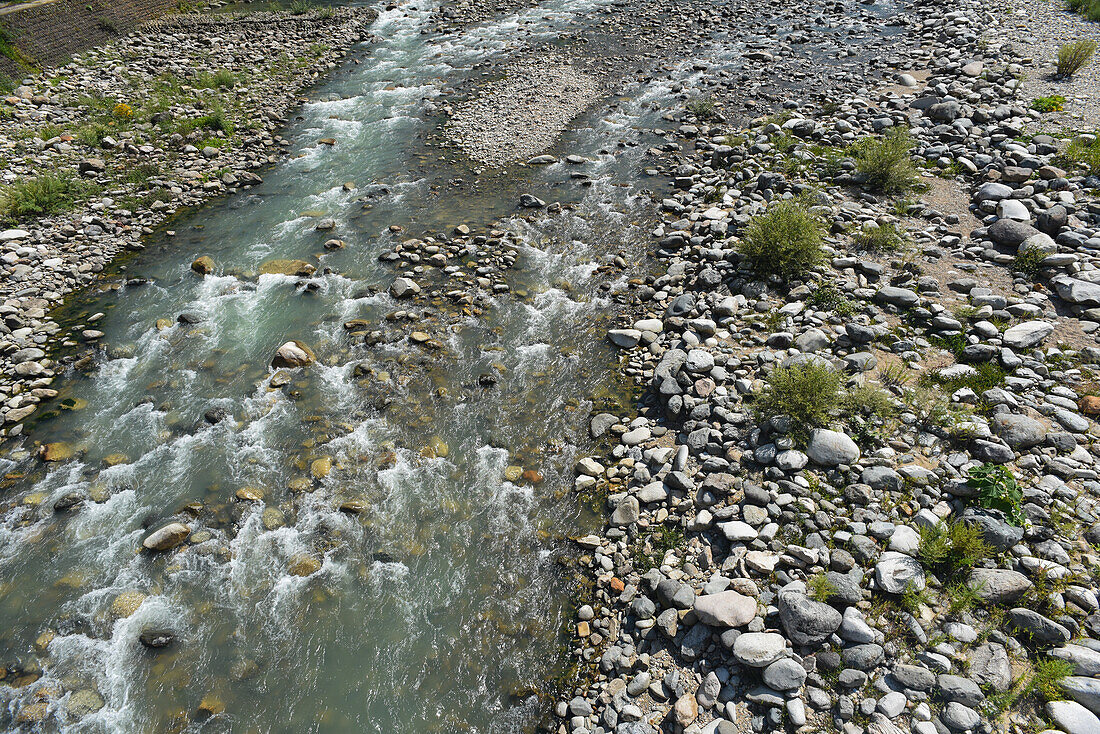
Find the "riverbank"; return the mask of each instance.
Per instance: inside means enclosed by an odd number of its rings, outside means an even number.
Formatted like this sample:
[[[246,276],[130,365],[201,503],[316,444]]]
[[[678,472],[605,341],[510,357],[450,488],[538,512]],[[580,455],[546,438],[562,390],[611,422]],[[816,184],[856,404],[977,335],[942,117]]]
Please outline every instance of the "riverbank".
[[[52,397],[51,382],[58,368],[47,355],[55,345],[94,344],[100,335],[92,321],[64,334],[48,314],[68,292],[91,283],[117,253],[142,248],[141,239],[177,211],[262,181],[259,171],[281,158],[287,146],[277,133],[302,92],[367,37],[374,10],[343,9],[294,15],[288,12],[217,16],[185,15],[154,21],[128,37],[82,54],[70,64],[47,71],[0,102],[0,159],[3,163],[5,229],[0,234],[0,296],[5,326],[0,341],[0,434],[18,435],[21,421],[33,414],[40,400]]]
[[[1092,26],[1067,14],[1051,29],[978,2],[920,2],[892,18],[921,49],[888,61],[879,79],[871,66],[839,73],[866,81],[846,94],[831,83],[832,68],[815,72],[830,101],[815,106],[813,94],[777,96],[767,118],[745,127],[714,124],[725,112],[722,80],[700,80],[694,102],[669,118],[682,153],[659,157],[666,220],[653,235],[667,274],[634,286],[634,306],[607,338],[626,351],[622,372],[642,393],[639,413],[593,416],[590,432],[609,441],[609,451],[577,463],[577,492],[607,497],[608,527],[580,540],[579,563],[588,567],[596,592],[575,616],[576,657],[594,666],[594,679],[558,703],[559,733],[803,731],[892,732],[1096,730],[1100,620],[1097,583],[1100,501],[1095,444],[1099,362],[1096,283],[1097,187],[1090,99],[1070,92],[1065,116],[1048,119],[1031,108],[1018,80],[1042,76],[1058,43],[1034,38],[1056,30],[1066,38],[1091,35]],[[812,231],[819,220],[823,248],[770,278],[763,268],[783,264],[775,246]],[[1025,82],[1024,89],[1050,92],[1087,87],[1095,74],[1087,68],[1075,82]],[[765,218],[784,198],[796,202],[787,220]],[[761,47],[746,56],[767,64],[778,55]]]

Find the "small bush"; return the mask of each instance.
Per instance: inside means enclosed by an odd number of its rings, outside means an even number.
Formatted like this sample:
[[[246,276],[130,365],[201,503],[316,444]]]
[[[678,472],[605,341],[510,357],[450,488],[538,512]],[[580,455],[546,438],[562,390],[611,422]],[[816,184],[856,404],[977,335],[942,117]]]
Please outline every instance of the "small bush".
[[[826,426],[840,403],[841,375],[830,366],[811,362],[802,364],[777,368],[769,375],[765,389],[758,402],[758,410],[765,419],[781,415],[790,416],[795,433],[806,434],[810,429]]]
[[[969,388],[979,395],[983,392],[1004,383],[1005,373],[998,365],[991,363],[981,363],[975,366],[975,372],[951,377],[945,377],[939,373],[926,373],[922,376],[922,380],[929,384],[941,386],[949,393],[965,388]]]
[[[880,368],[878,375],[879,381],[884,385],[892,387],[900,387],[909,382],[910,376],[908,368],[902,364],[894,362],[886,364]]]
[[[1069,9],[1082,15],[1092,21],[1100,21],[1100,0],[1068,0],[1067,4]]]
[[[134,115],[134,111],[130,105],[124,103],[120,103],[115,105],[112,111],[112,115],[115,119],[126,121],[132,119]]]
[[[234,132],[235,126],[226,114],[223,108],[216,105],[209,114],[196,118],[186,120],[179,125],[179,133],[186,135],[196,130],[201,129],[217,132],[222,132],[229,136]]]
[[[910,155],[913,142],[908,130],[904,128],[894,128],[881,139],[867,138],[853,146],[857,170],[864,178],[869,186],[873,189],[889,195],[904,194],[917,188],[919,184],[919,175]]]
[[[1036,248],[1030,248],[1017,254],[1013,263],[1015,269],[1030,278],[1034,278],[1039,272],[1041,268],[1040,264],[1049,254],[1040,249]]]
[[[1057,75],[1062,78],[1068,78],[1088,64],[1095,53],[1097,48],[1097,43],[1092,40],[1079,40],[1061,46],[1058,51],[1057,68]]]
[[[1100,175],[1100,134],[1093,137],[1090,143],[1079,138],[1070,143],[1063,156],[1066,162],[1085,166],[1091,175]]]
[[[880,388],[872,385],[863,385],[848,389],[841,398],[840,405],[847,415],[856,415],[873,416],[884,420],[897,413],[891,396]]]
[[[51,215],[69,210],[78,198],[89,194],[96,189],[95,184],[53,174],[43,174],[33,178],[12,184],[0,190],[0,219],[15,222],[31,217]]]
[[[632,549],[632,559],[634,570],[640,573],[644,573],[653,568],[659,568],[667,552],[681,546],[684,540],[684,534],[680,528],[662,525],[641,536],[635,542]]]
[[[1044,114],[1063,111],[1066,100],[1064,96],[1058,95],[1034,98],[1031,103],[1031,108],[1039,112]]]
[[[717,107],[714,101],[708,97],[701,97],[689,101],[686,105],[686,110],[697,119],[703,121],[714,119],[717,115]]]
[[[812,599],[819,602],[828,602],[829,599],[837,594],[838,590],[835,584],[829,580],[824,572],[818,572],[807,580],[807,595]]]
[[[213,73],[207,72],[200,74],[196,81],[195,86],[201,89],[212,89],[233,88],[237,83],[237,77],[230,71],[223,69]]]
[[[893,223],[866,226],[853,237],[853,242],[861,249],[873,252],[895,252],[907,246],[909,242],[907,234]]]
[[[922,564],[934,571],[954,572],[973,568],[980,560],[990,557],[993,552],[991,547],[986,543],[979,527],[962,522],[941,522],[933,527],[920,529],[920,538],[917,557]]]
[[[1003,466],[986,463],[968,470],[968,484],[978,490],[978,502],[981,507],[1003,511],[1011,523],[1018,526],[1024,526],[1025,519],[1022,509],[1023,495],[1012,472]]]
[[[785,201],[769,207],[766,212],[753,218],[741,235],[740,251],[748,258],[759,273],[780,275],[786,277],[801,274],[824,260],[822,245],[825,226],[799,202]]]
[[[314,3],[310,0],[293,0],[289,7],[291,14],[299,15],[307,13],[315,7]]]
[[[831,311],[837,315],[844,317],[854,315],[858,310],[856,304],[839,291],[832,283],[824,283],[807,298],[807,304],[818,310]]]

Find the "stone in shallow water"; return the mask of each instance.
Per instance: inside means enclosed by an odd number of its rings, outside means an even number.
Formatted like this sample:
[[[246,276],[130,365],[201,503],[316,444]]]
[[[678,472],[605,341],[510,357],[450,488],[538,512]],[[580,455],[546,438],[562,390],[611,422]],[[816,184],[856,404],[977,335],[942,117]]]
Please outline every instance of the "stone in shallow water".
[[[161,527],[145,538],[143,545],[145,549],[153,551],[163,551],[170,550],[183,542],[191,534],[188,526],[178,522],[174,522]]]
[[[313,274],[317,270],[314,266],[306,261],[293,259],[276,259],[265,262],[261,265],[259,271],[260,274],[276,274],[296,276],[308,276]]]
[[[110,608],[112,615],[118,618],[130,617],[141,605],[147,597],[144,593],[133,590],[121,592],[113,601]]]
[[[72,457],[75,453],[74,449],[68,444],[63,442],[45,443],[40,448],[38,454],[41,460],[47,462],[57,462],[66,460]]]
[[[321,569],[322,563],[318,558],[305,554],[297,554],[290,559],[288,563],[288,571],[293,575],[303,577],[310,575]]]
[[[312,363],[316,360],[316,356],[309,347],[296,339],[285,343],[279,347],[271,363],[274,368],[295,368],[305,366]]]

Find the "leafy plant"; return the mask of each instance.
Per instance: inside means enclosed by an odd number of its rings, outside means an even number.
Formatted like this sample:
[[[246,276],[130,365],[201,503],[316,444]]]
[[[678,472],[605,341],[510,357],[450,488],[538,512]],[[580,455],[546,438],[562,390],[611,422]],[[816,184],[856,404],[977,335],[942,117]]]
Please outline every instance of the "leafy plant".
[[[857,311],[856,303],[845,296],[831,283],[823,283],[823,284],[810,294],[807,300],[808,304],[816,309],[831,311],[839,316],[845,317],[854,315]]]
[[[1011,523],[1017,526],[1024,526],[1025,519],[1022,509],[1023,494],[1010,470],[1002,466],[988,463],[973,467],[968,472],[968,484],[978,490],[978,502],[981,507],[1003,511]]]
[[[42,174],[37,177],[14,183],[0,190],[0,218],[13,222],[19,221],[31,216],[44,216],[69,210],[79,197],[91,194],[98,188],[92,183],[57,174]]]
[[[1031,103],[1031,108],[1041,113],[1050,113],[1063,111],[1066,100],[1064,96],[1058,95],[1042,97],[1034,98]]]
[[[682,545],[684,538],[683,532],[680,528],[662,525],[637,538],[632,549],[632,560],[635,571],[641,573],[660,566],[666,553]]]
[[[861,249],[873,252],[895,252],[905,247],[909,242],[909,236],[894,223],[883,224],[866,226],[853,237],[853,242]]]
[[[876,417],[883,420],[893,415],[896,411],[893,401],[888,393],[875,385],[863,385],[848,388],[840,399],[840,406],[846,415],[857,415],[861,414]]]
[[[888,195],[903,194],[916,189],[919,184],[919,175],[910,155],[914,143],[907,128],[894,128],[881,139],[867,138],[852,147],[857,169],[871,188]]]
[[[1090,39],[1083,39],[1063,45],[1059,48],[1057,62],[1057,77],[1068,78],[1088,64],[1095,53],[1097,48],[1097,43]]]
[[[1083,166],[1087,168],[1090,174],[1100,175],[1100,135],[1094,135],[1089,138],[1078,138],[1072,141],[1066,149],[1062,157],[1066,162]],[[1097,0],[1099,8],[1100,0]]]
[[[1033,675],[1028,687],[1047,701],[1061,700],[1065,698],[1061,685],[1063,680],[1074,673],[1074,668],[1069,662],[1061,659],[1045,657],[1035,661],[1033,668]]]
[[[834,583],[830,581],[824,572],[818,572],[809,578],[806,583],[807,587],[807,595],[812,599],[819,602],[826,602],[838,593],[838,589]]]
[[[212,73],[208,72],[204,72],[197,77],[195,84],[196,87],[202,89],[212,89],[233,88],[237,83],[237,77],[230,71],[223,69]]]
[[[1093,21],[1100,21],[1100,0],[1068,0],[1067,4],[1069,9],[1082,15],[1087,19]]]
[[[992,549],[985,540],[979,527],[960,521],[948,521],[939,523],[932,527],[922,527],[919,532],[920,537],[917,554],[918,560],[931,570],[952,572],[973,568],[979,561],[992,555]]]
[[[775,274],[787,277],[801,274],[824,260],[824,252],[822,246],[824,227],[820,220],[805,208],[799,201],[783,201],[769,207],[766,212],[753,218],[741,235],[740,250],[750,261],[758,272],[764,274]]]
[[[781,415],[790,416],[795,433],[806,434],[811,429],[827,425],[840,402],[841,375],[830,366],[813,362],[807,362],[789,367],[778,367],[769,375],[765,389],[758,402],[757,409],[765,419]]]
[[[288,8],[292,14],[299,15],[307,13],[315,7],[315,3],[310,0],[293,0]]]
[[[717,116],[717,107],[714,101],[708,97],[701,97],[692,100],[687,103],[686,108],[697,120],[705,121],[713,119]]]

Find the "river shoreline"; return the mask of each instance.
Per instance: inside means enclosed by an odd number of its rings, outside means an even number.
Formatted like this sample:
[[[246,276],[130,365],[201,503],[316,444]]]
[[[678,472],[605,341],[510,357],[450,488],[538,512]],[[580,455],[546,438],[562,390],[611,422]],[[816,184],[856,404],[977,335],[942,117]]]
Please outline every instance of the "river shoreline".
[[[1048,123],[1015,92],[1020,71],[1050,61],[1024,58],[1003,17],[980,2],[935,0],[902,7],[880,28],[862,4],[832,8],[808,29],[795,4],[781,6],[782,30],[715,12],[707,32],[752,35],[732,53],[720,43],[689,84],[673,84],[679,103],[667,110],[645,162],[663,215],[647,247],[666,272],[631,282],[609,341],[625,351],[621,375],[642,395],[637,411],[592,416],[590,434],[611,447],[576,464],[575,489],[582,499],[604,501],[609,526],[580,540],[576,562],[587,569],[596,593],[577,608],[573,654],[582,678],[556,705],[558,734],[839,730],[880,734],[985,731],[997,722],[1023,727],[1057,725],[1070,734],[1088,731],[1100,653],[1095,544],[1100,543],[1095,413],[1100,404],[1091,376],[1099,371],[1096,242],[1100,224],[1089,175],[1061,158],[1070,140],[1042,137]],[[761,278],[741,253],[737,239],[773,200],[798,199],[828,224],[824,262],[785,279]],[[129,215],[126,232],[104,236],[120,250],[154,228],[178,202],[195,203],[247,184],[282,146],[279,107],[257,134],[259,157],[194,144],[193,161],[232,169],[171,191],[173,199]],[[758,406],[777,367],[810,363],[835,370],[848,404],[803,436],[780,415],[760,416]],[[859,173],[853,145],[902,127],[910,130],[924,191],[878,193]],[[66,290],[93,279],[113,252],[93,237],[102,253],[72,252],[73,282],[49,281],[13,289],[5,320],[34,322],[29,338],[54,333],[45,312]],[[5,348],[20,382],[4,385],[9,436],[48,394],[56,366],[45,358],[45,342]],[[420,293],[414,262],[461,259],[474,238],[467,230],[451,242],[409,240],[385,254],[405,267],[396,298]],[[1023,487],[1019,520],[977,502],[967,472],[980,465],[1008,466]],[[979,529],[983,552],[958,567],[928,560],[929,533],[964,525]],[[338,10],[298,39],[341,33],[316,63],[328,68],[362,37],[366,20]],[[1071,704],[1026,687],[1047,659],[1068,661]],[[695,23],[659,6],[679,22],[668,33],[638,32],[664,51],[692,35]],[[652,76],[636,47],[607,67]],[[866,245],[868,230],[896,231],[899,239],[881,250]],[[46,241],[38,229],[8,241],[18,258],[21,245]],[[110,232],[101,209],[91,208],[84,226]],[[508,288],[493,264],[484,274],[484,288]],[[500,271],[514,263],[513,242],[502,243]],[[53,149],[64,157],[76,144],[58,135]],[[70,344],[98,339],[93,321]],[[429,349],[442,348],[429,332],[417,332]],[[819,28],[851,24],[837,39]],[[1023,252],[1041,251],[1024,272]],[[75,216],[47,222],[61,231]],[[300,84],[318,77],[311,64]]]
[[[725,113],[719,81],[713,106],[689,105],[671,120],[685,153],[663,165],[666,222],[655,231],[657,257],[669,264],[666,275],[636,286],[638,300],[607,338],[625,351],[623,372],[643,393],[637,413],[593,416],[591,434],[609,439],[612,450],[577,463],[577,492],[608,497],[605,532],[579,540],[578,562],[589,567],[595,595],[576,612],[574,656],[595,666],[597,674],[557,704],[560,734],[767,731],[924,732],[1057,729],[1078,734],[1094,730],[1096,671],[1082,663],[1100,651],[1096,574],[1100,487],[1095,469],[1097,321],[1085,292],[1096,264],[1086,241],[1096,234],[1095,174],[1064,158],[1069,143],[1098,124],[1085,97],[1054,119],[1077,128],[1044,138],[1051,125],[1020,96],[1017,81],[1052,62],[1028,53],[1037,28],[979,2],[923,2],[902,22],[921,50],[885,65],[883,78],[849,96],[832,88],[827,106],[808,96],[780,95],[772,116],[742,127],[707,123]],[[802,197],[829,226],[824,267],[808,268],[788,279],[762,278],[740,252],[736,237],[774,198]],[[801,363],[837,371],[851,402],[799,436],[786,416],[762,414],[776,370]],[[925,190],[886,196],[857,175],[853,142],[908,128]],[[1001,467],[1024,489],[1012,517],[979,499],[970,470]],[[1060,37],[1090,36],[1095,27],[1076,16],[1061,12]],[[865,233],[888,229],[901,239],[876,251]],[[705,79],[688,96],[715,94],[715,81]],[[965,536],[979,545],[972,551],[949,550]],[[1041,693],[1034,686],[1055,667],[1060,671]],[[948,561],[934,555],[933,542],[946,543]],[[760,48],[754,58],[769,62],[777,54]],[[1047,80],[1043,94],[1068,85]],[[816,391],[800,399],[827,404]]]

